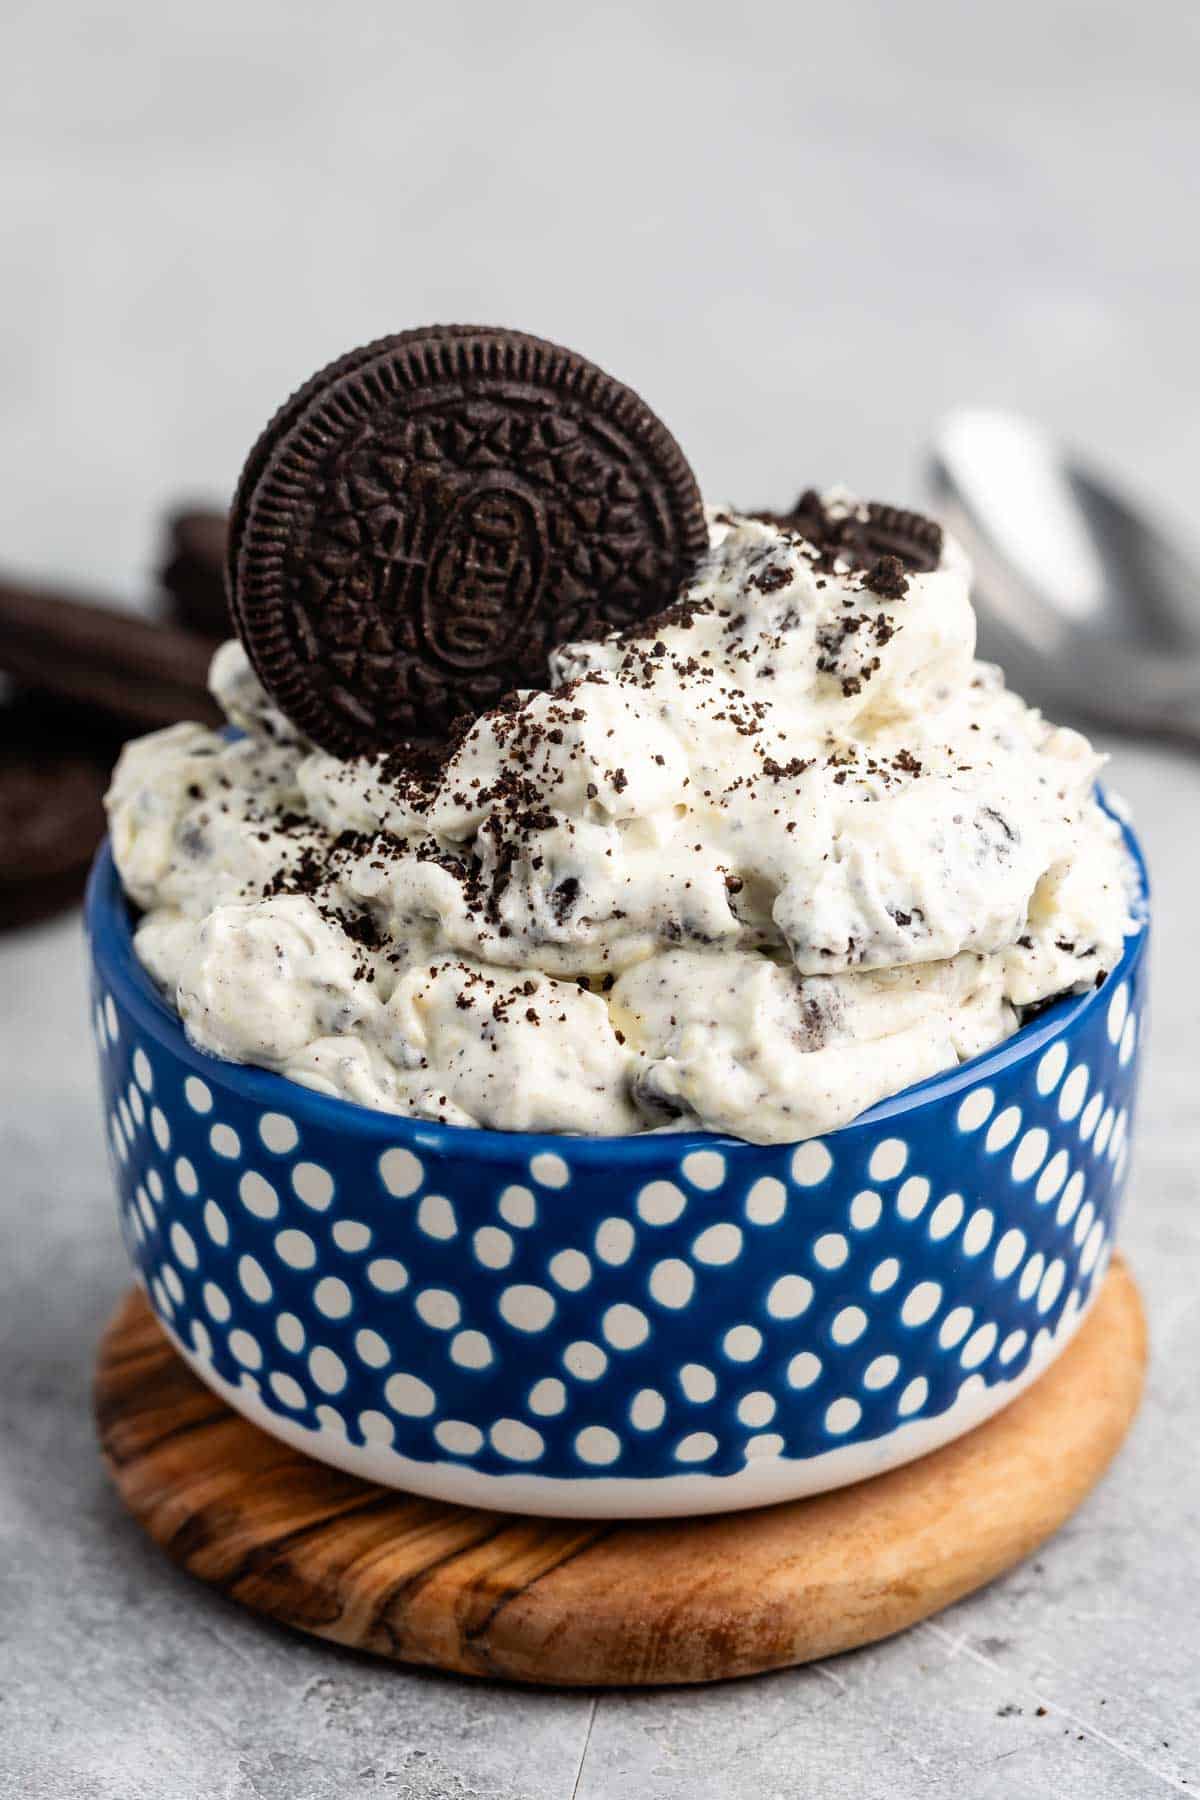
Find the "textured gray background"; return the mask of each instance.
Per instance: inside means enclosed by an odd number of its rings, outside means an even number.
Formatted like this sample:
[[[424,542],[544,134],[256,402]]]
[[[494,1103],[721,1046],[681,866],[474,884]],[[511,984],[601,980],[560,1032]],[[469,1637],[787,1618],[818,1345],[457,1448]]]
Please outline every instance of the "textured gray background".
[[[784,501],[805,480],[843,478],[885,497],[919,499],[919,445],[937,413],[963,400],[1018,404],[1086,443],[1168,513],[1193,514],[1198,456],[1194,183],[1200,158],[1200,24],[1191,0],[1128,3],[669,5],[583,9],[555,3],[364,7],[267,3],[58,7],[7,0],[0,31],[0,562],[138,595],[147,583],[155,508],[183,492],[225,494],[249,441],[287,390],[328,357],[379,332],[441,316],[512,322],[579,346],[643,391],[679,433],[712,497]],[[1200,1785],[1196,1366],[1200,1365],[1196,919],[1200,768],[1161,751],[1120,746],[1114,774],[1147,835],[1159,893],[1155,1027],[1126,1242],[1150,1304],[1155,1353],[1149,1399],[1130,1443],[1105,1486],[1038,1560],[904,1639],[818,1667],[715,1690],[595,1698],[515,1692],[382,1668],[263,1625],[187,1582],[141,1541],[106,1490],[93,1451],[86,1392],[93,1340],[123,1284],[83,1025],[83,958],[75,919],[0,943],[0,1186],[6,1227],[0,1289],[0,1792],[27,1800],[339,1800],[358,1795],[396,1800],[790,1800],[799,1796],[1139,1796]]]

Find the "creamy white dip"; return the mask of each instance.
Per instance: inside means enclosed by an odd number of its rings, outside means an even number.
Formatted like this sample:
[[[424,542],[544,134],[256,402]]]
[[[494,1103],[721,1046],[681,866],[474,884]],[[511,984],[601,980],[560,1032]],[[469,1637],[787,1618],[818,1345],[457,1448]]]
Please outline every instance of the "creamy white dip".
[[[1024,1008],[1101,980],[1130,928],[1130,872],[1119,832],[1093,795],[1100,758],[1078,732],[1049,725],[976,660],[967,560],[948,540],[933,571],[874,582],[780,525],[713,512],[711,551],[678,603],[634,635],[563,647],[553,658],[553,685],[478,719],[439,769],[425,775],[401,755],[343,762],[301,740],[263,695],[236,643],[215,657],[212,688],[241,738],[183,723],[128,746],[108,795],[114,851],[126,892],[141,910],[136,949],[199,1047],[369,1106],[462,1125],[597,1135],[696,1125],[762,1142],[797,1140],[842,1124],[879,1099],[994,1045],[1018,1028]],[[833,518],[858,503],[827,495]]]

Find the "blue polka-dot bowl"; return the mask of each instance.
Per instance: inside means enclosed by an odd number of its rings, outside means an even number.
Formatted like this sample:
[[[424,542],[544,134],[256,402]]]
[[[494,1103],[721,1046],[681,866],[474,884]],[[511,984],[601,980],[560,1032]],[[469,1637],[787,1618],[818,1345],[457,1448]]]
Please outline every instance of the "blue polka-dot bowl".
[[[133,956],[129,913],[106,848],[93,871],[87,908],[94,972],[93,1014],[121,1226],[132,1262],[165,1331],[200,1377],[257,1425],[314,1456],[372,1480],[459,1503],[561,1515],[635,1517],[743,1508],[848,1484],[924,1453],[972,1427],[1009,1401],[1061,1351],[1087,1311],[1107,1264],[1126,1174],[1144,1000],[1144,926],[1099,990],[1054,1006],[997,1050],[889,1100],[822,1140],[769,1148],[695,1132],[603,1140],[479,1132],[420,1123],[323,1097],[272,1074],[215,1060],[193,1048]]]

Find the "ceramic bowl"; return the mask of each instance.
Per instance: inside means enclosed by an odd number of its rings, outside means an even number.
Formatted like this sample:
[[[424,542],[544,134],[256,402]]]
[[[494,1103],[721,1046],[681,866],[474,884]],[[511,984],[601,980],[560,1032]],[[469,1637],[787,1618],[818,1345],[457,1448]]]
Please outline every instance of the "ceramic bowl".
[[[1054,1006],[996,1050],[891,1099],[823,1139],[769,1148],[696,1132],[602,1140],[462,1130],[377,1113],[195,1050],[133,956],[129,912],[106,847],[94,868],[86,910],[93,958],[93,1016],[121,1225],[133,1266],[166,1333],[199,1376],[256,1425],[312,1455],[374,1481],[469,1505],[582,1517],[686,1514],[755,1506],[850,1483],[932,1450],[1000,1409],[1061,1351],[1086,1313],[1107,1265],[1125,1180],[1144,1005],[1145,927],[1100,988]]]

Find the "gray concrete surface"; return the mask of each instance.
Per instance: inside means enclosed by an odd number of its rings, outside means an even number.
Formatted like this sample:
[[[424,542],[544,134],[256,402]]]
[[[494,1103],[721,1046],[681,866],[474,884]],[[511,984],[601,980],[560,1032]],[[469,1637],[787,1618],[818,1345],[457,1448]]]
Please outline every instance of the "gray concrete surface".
[[[785,500],[798,482],[839,476],[887,497],[917,498],[920,439],[941,408],[966,399],[1021,404],[1088,444],[1177,517],[1193,516],[1200,454],[1193,187],[1200,145],[1200,25],[1190,4],[782,5],[328,7],[277,0],[60,8],[8,0],[0,35],[0,563],[139,591],[156,507],[186,490],[224,494],[248,443],[284,392],[327,357],[382,330],[445,315],[511,321],[577,345],[641,388],[678,431],[711,495]],[[1037,1560],[907,1637],[817,1667],[713,1690],[606,1696],[521,1693],[380,1667],[262,1624],[177,1575],[139,1536],[104,1486],[87,1408],[91,1347],[124,1282],[93,1097],[77,919],[0,942],[0,1797],[40,1800],[767,1800],[1027,1796],[1114,1800],[1200,1785],[1200,1538],[1198,982],[1193,958],[1200,868],[1200,766],[1156,749],[1120,746],[1113,774],[1147,835],[1157,887],[1156,1015],[1125,1245],[1146,1291],[1155,1347],[1149,1398],[1131,1441],[1103,1488]]]

